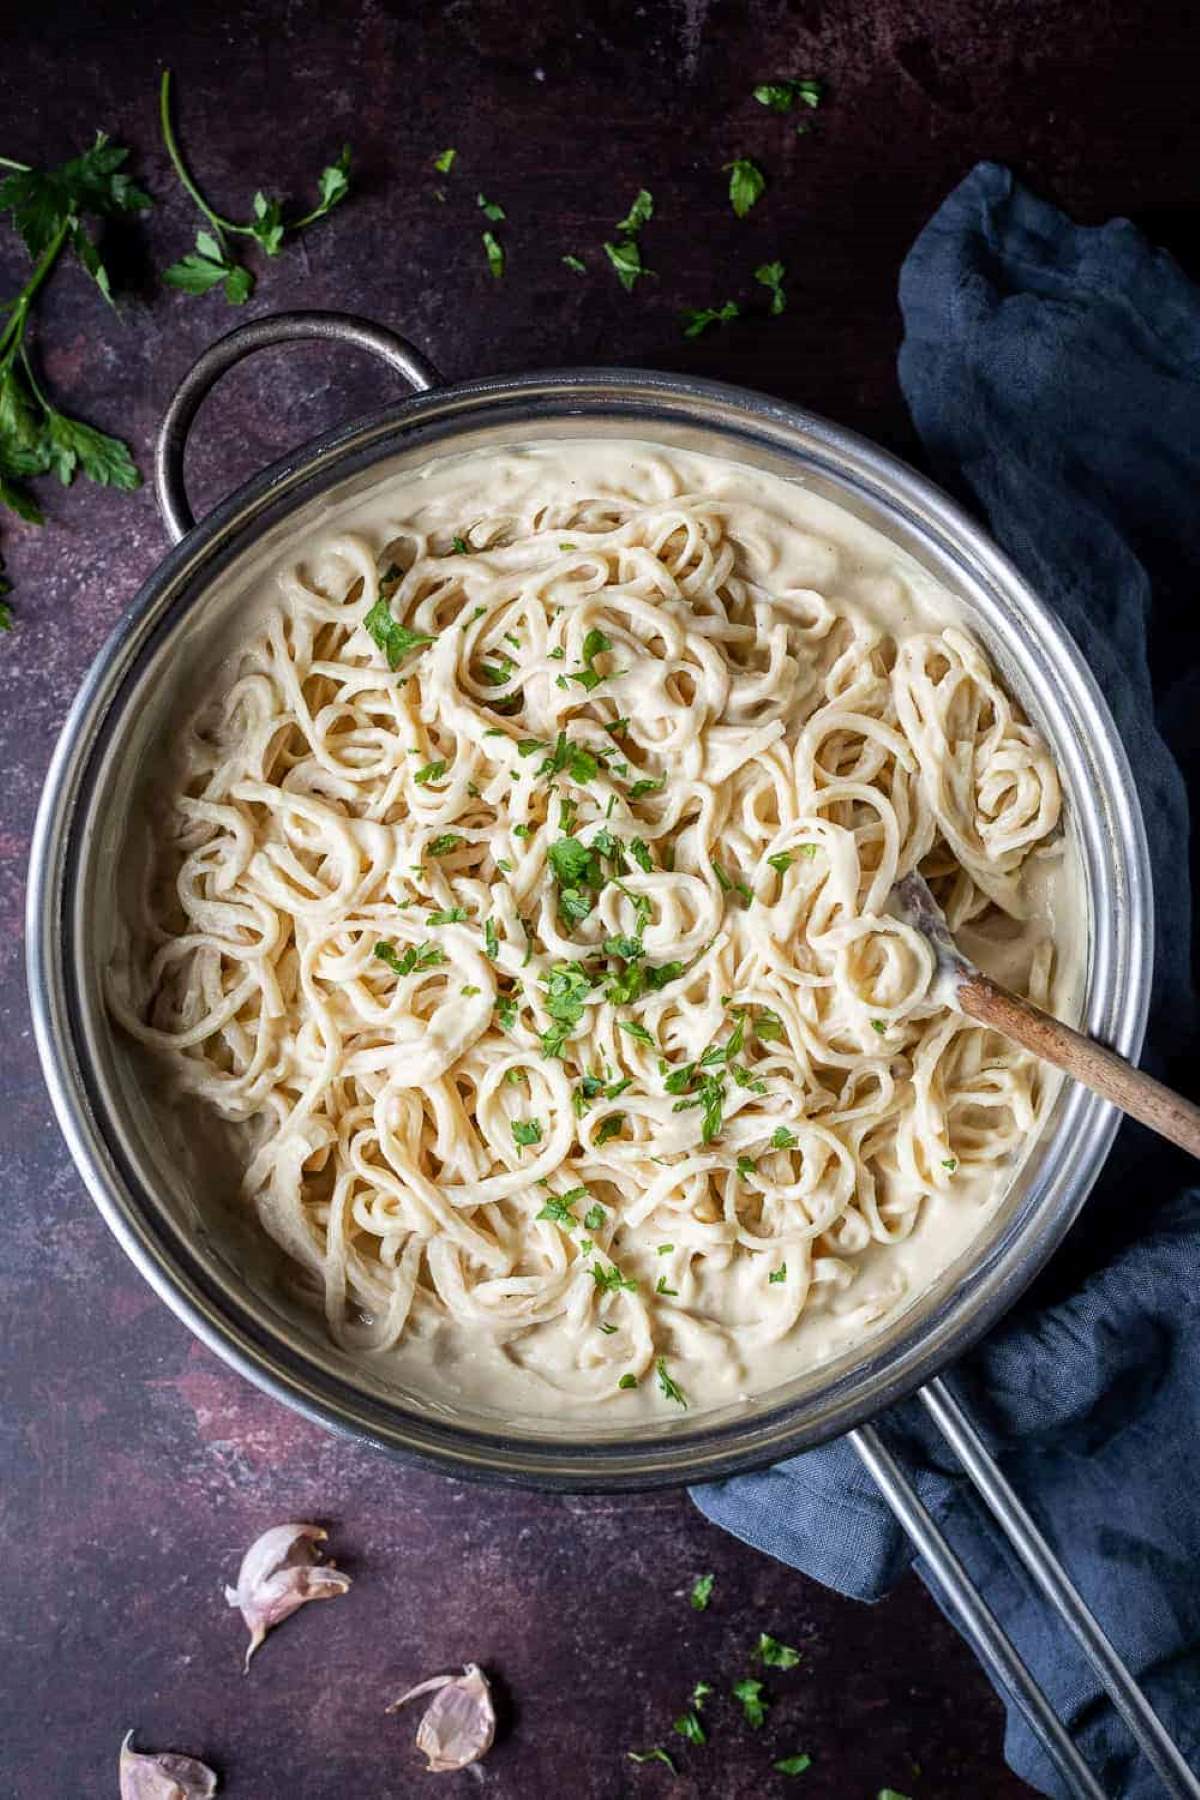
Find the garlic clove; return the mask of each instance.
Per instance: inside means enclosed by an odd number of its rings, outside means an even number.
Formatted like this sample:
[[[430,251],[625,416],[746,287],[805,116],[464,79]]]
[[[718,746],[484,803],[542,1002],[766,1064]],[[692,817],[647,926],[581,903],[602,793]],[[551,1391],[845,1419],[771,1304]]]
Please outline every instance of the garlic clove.
[[[426,1709],[417,1731],[415,1744],[427,1758],[428,1772],[455,1772],[482,1758],[492,1746],[495,1730],[495,1717],[489,1682],[478,1665],[469,1662],[461,1676],[438,1676],[412,1687],[386,1708],[389,1713],[424,1693],[435,1692],[437,1696]]]
[[[335,1568],[332,1562],[320,1563],[318,1546],[329,1534],[321,1527],[301,1523],[290,1523],[268,1529],[250,1546],[243,1557],[236,1587],[225,1586],[227,1604],[240,1610],[251,1636],[244,1663],[245,1669],[269,1630],[310,1600],[332,1599],[346,1592],[351,1584],[350,1577]]]
[[[196,1759],[171,1753],[138,1753],[130,1748],[133,1733],[130,1729],[122,1743],[119,1761],[119,1800],[210,1800],[217,1790],[217,1776],[208,1766]]]

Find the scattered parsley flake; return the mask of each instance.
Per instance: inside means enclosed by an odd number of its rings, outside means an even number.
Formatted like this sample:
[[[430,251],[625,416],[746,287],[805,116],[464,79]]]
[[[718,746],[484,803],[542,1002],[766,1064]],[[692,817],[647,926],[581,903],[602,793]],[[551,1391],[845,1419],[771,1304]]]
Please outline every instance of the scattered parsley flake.
[[[769,1273],[768,1278],[768,1284],[782,1284],[786,1281],[787,1273],[787,1266],[785,1262],[776,1270]]]
[[[741,1702],[747,1723],[754,1729],[760,1728],[765,1720],[767,1704],[763,1699],[763,1683],[747,1677],[733,1684],[731,1692]]]
[[[503,248],[493,233],[489,229],[481,234],[489,269],[494,279],[499,279],[503,276],[505,267],[505,260]]]
[[[878,1035],[884,1035],[887,1030],[887,1025],[884,1021],[872,1018],[871,1023],[872,1028]]]
[[[393,944],[381,940],[374,947],[373,955],[383,962],[399,976],[423,972],[446,961],[445,953],[436,945],[425,943],[418,946],[408,946],[402,954],[397,952]]]
[[[634,1389],[638,1386],[638,1378],[631,1373],[626,1373],[620,1379],[618,1383],[618,1387],[623,1390]]]
[[[786,310],[786,296],[783,286],[786,273],[785,266],[780,260],[760,265],[754,272],[755,281],[764,286],[770,291],[770,315],[777,316]]]
[[[754,1159],[747,1155],[739,1155],[736,1164],[736,1171],[739,1177],[746,1178],[756,1171],[757,1165]]]
[[[770,1140],[771,1149],[781,1150],[793,1148],[797,1145],[798,1140],[791,1130],[781,1125],[774,1131]]]
[[[951,1157],[942,1161],[942,1167],[953,1173],[958,1168],[958,1159]]]
[[[506,219],[505,211],[500,204],[490,201],[481,193],[477,193],[477,204],[491,223],[502,222]]]
[[[812,1759],[808,1754],[802,1753],[783,1758],[774,1762],[773,1767],[777,1772],[790,1776],[802,1774],[811,1767]]]
[[[533,1118],[527,1121],[517,1120],[510,1121],[514,1143],[519,1147],[529,1147],[542,1141],[542,1127],[539,1119]]]
[[[695,1710],[689,1710],[674,1721],[673,1730],[694,1745],[703,1746],[707,1741],[706,1734]]]
[[[778,853],[767,858],[768,865],[782,876],[792,865],[792,855],[786,851]]]
[[[439,153],[434,159],[433,166],[439,173],[450,173],[457,155],[457,150],[453,148],[448,148]]]
[[[642,265],[639,245],[634,241],[627,241],[617,244],[605,241],[603,248],[623,288],[627,293],[632,292],[638,279],[653,273]]]
[[[780,1642],[768,1634],[761,1633],[753,1654],[756,1659],[768,1666],[786,1670],[796,1667],[801,1661],[800,1652]]]
[[[489,918],[484,924],[484,938],[486,952],[490,959],[495,960],[499,957],[499,943],[495,925],[493,920]]]
[[[602,1145],[614,1137],[619,1136],[624,1127],[626,1116],[622,1111],[610,1115],[602,1120],[597,1132],[596,1139],[597,1146]]]
[[[740,307],[736,301],[728,300],[719,308],[685,309],[679,316],[684,337],[691,338],[699,336],[711,326],[730,322],[740,315]]]
[[[430,855],[439,858],[449,854],[461,846],[464,840],[460,834],[450,833],[444,833],[434,838],[427,847]]]
[[[567,1202],[567,1196],[551,1196],[535,1216],[537,1220],[558,1223],[569,1229],[573,1228],[577,1221]]]
[[[648,1030],[637,1021],[623,1020],[619,1022],[619,1028],[635,1040],[640,1043],[653,1047],[656,1041]]]
[[[590,1231],[598,1231],[605,1221],[605,1210],[598,1202],[590,1207],[583,1220],[584,1227]]]
[[[617,1332],[617,1327],[607,1322],[599,1322],[599,1330],[606,1335],[615,1335]]]
[[[615,228],[616,232],[623,237],[631,237],[636,235],[643,225],[649,221],[653,215],[653,199],[651,193],[643,187],[638,193],[627,215]]]
[[[661,1275],[656,1284],[655,1293],[667,1297],[678,1297],[678,1291],[668,1286],[666,1277]]]
[[[689,1597],[692,1608],[699,1611],[706,1610],[709,1605],[716,1577],[710,1572],[697,1578],[693,1584]]]
[[[477,985],[463,985],[460,991],[464,997],[470,997],[480,994],[482,990]]]
[[[629,791],[629,799],[635,801],[647,795],[659,792],[665,787],[666,777],[664,773],[656,778],[643,778],[635,781]]]
[[[414,774],[415,784],[424,785],[440,780],[445,773],[448,766],[446,760],[438,760],[425,765]]]
[[[583,260],[572,254],[568,254],[561,257],[562,264],[577,273],[584,275],[587,271],[587,266]]]
[[[740,218],[745,217],[761,196],[766,184],[762,172],[751,159],[739,158],[722,166],[730,172],[729,195],[734,212]]]
[[[655,1761],[663,1763],[674,1776],[678,1773],[676,1765],[666,1750],[658,1745],[644,1752],[626,1751],[628,1759],[639,1764]]]
[[[426,923],[431,926],[450,924],[464,922],[468,916],[465,907],[455,906],[450,908],[438,910],[427,915]]]
[[[616,1292],[622,1290],[637,1291],[637,1280],[626,1276],[614,1264],[606,1268],[598,1262],[592,1266],[592,1275],[598,1289],[603,1292]]]

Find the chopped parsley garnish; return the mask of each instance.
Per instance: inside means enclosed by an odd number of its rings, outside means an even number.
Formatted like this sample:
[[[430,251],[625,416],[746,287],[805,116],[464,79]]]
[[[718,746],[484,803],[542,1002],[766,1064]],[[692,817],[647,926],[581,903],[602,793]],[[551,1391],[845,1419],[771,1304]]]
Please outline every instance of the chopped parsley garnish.
[[[502,1030],[511,1031],[516,1023],[518,1007],[515,997],[507,996],[498,999],[496,1005],[496,1011]]]
[[[706,1734],[695,1710],[689,1710],[674,1720],[673,1730],[694,1745],[701,1746],[707,1742]]]
[[[494,279],[499,279],[504,275],[505,261],[503,249],[496,237],[489,229],[482,233],[482,240],[489,269]]]
[[[514,837],[524,840],[531,838],[534,834],[535,828],[531,823],[518,823],[512,827],[512,833]],[[499,863],[498,866],[504,866]]]
[[[678,1291],[668,1286],[666,1277],[661,1275],[656,1284],[655,1290],[656,1294],[668,1297],[678,1297]]]
[[[620,1028],[637,1042],[653,1047],[655,1044],[655,1040],[649,1031],[637,1021],[623,1020],[619,1022]]]
[[[595,627],[586,632],[581,648],[581,665],[578,671],[570,673],[566,679],[583,687],[590,692],[606,678],[595,669],[595,657],[612,650],[612,643],[606,634]]]
[[[790,1776],[802,1774],[811,1767],[812,1759],[808,1754],[801,1753],[780,1759],[774,1762],[773,1767],[775,1771]]]
[[[670,1375],[667,1369],[665,1358],[659,1357],[656,1361],[656,1371],[661,1392],[669,1400],[673,1401],[683,1408],[687,1409],[688,1403],[682,1391]]]
[[[495,924],[490,918],[484,922],[484,932],[485,950],[490,959],[495,960],[499,958],[499,944]]]
[[[740,310],[738,303],[728,299],[720,308],[685,309],[679,316],[684,337],[691,338],[699,336],[711,326],[730,322],[739,316]]]
[[[731,1692],[741,1702],[747,1723],[754,1729],[760,1728],[765,1720],[767,1705],[763,1698],[763,1683],[747,1677],[733,1684]]]
[[[535,772],[539,778],[550,777],[565,772],[581,785],[585,785],[595,778],[600,765],[596,754],[582,746],[570,742],[565,731],[559,731],[554,747]],[[535,748],[546,748],[532,740],[523,740],[524,743],[534,743]],[[518,743],[518,749],[521,754],[529,754]]]
[[[689,1110],[698,1106],[703,1108],[702,1123],[702,1143],[711,1143],[720,1133],[723,1122],[724,1082],[718,1077],[706,1075],[699,1079],[694,1092],[675,1102],[673,1112],[680,1112]],[[681,1091],[670,1086],[671,1081],[677,1080],[683,1071],[677,1071],[668,1081],[668,1091]]]
[[[625,1124],[626,1116],[622,1111],[610,1115],[602,1120],[597,1131],[596,1140],[597,1146],[601,1145],[620,1134]],[[622,1086],[629,1086],[627,1081]]]
[[[695,1580],[689,1595],[690,1603],[693,1609],[700,1611],[706,1610],[709,1605],[716,1577],[711,1573],[706,1573]]]
[[[790,79],[757,85],[753,90],[753,97],[762,105],[777,113],[787,114],[798,101],[813,110],[819,107],[823,94],[823,84],[816,78],[804,78],[797,80]]]
[[[605,1210],[598,1202],[590,1207],[583,1220],[584,1227],[590,1231],[596,1231],[602,1226],[605,1220]]]
[[[666,777],[664,773],[656,778],[643,778],[636,781],[629,790],[629,798],[635,801],[647,795],[661,791],[665,785]]]
[[[584,1003],[593,986],[591,979],[581,965],[575,962],[552,966],[543,981],[546,992],[545,1006],[555,1024],[541,1035],[543,1053],[551,1057],[559,1057],[572,1028],[583,1019]]]
[[[770,1140],[771,1149],[782,1150],[794,1148],[797,1144],[798,1140],[791,1130],[781,1125],[774,1131]]]
[[[634,838],[628,845],[629,853],[641,869],[647,873],[653,872],[653,861],[648,847],[642,839]]]
[[[477,205],[483,212],[490,222],[495,223],[504,221],[506,217],[505,211],[500,204],[490,201],[481,193],[477,193]]]
[[[770,315],[777,316],[786,310],[786,296],[783,286],[786,273],[785,266],[780,260],[758,266],[754,273],[755,281],[764,286],[770,291]]]
[[[756,1171],[757,1165],[754,1159],[746,1155],[739,1155],[736,1164],[736,1171],[739,1177],[745,1178]]]
[[[786,1670],[796,1667],[801,1660],[800,1653],[794,1649],[780,1642],[768,1634],[761,1633],[753,1654],[755,1658],[768,1666]]]
[[[393,945],[385,941],[379,941],[374,947],[374,956],[383,962],[399,976],[406,976],[412,973],[421,972],[438,965],[447,960],[443,951],[437,945],[427,944],[407,947],[402,954],[397,952]]]
[[[674,1776],[678,1773],[676,1765],[666,1750],[658,1745],[644,1752],[626,1751],[628,1759],[640,1764],[656,1761],[664,1764]]]
[[[440,858],[451,853],[463,844],[464,840],[460,834],[446,833],[438,836],[431,841],[427,847],[430,855]]]
[[[768,865],[782,876],[792,865],[792,855],[787,851],[778,853],[767,858]]]
[[[785,1262],[776,1270],[769,1273],[768,1278],[768,1284],[782,1284],[786,1281],[787,1273],[787,1266]]]
[[[783,1023],[777,1014],[766,1008],[761,1008],[754,1022],[753,1029],[755,1037],[763,1042],[781,1039],[784,1035]]]
[[[633,1389],[638,1386],[638,1378],[631,1373],[626,1373],[620,1379],[618,1383],[618,1387],[624,1390]]]
[[[413,649],[430,645],[435,640],[429,634],[417,631],[399,623],[392,616],[387,600],[380,597],[364,617],[363,625],[368,634],[384,653],[390,669],[394,671]]]
[[[470,547],[464,538],[460,536],[454,536],[452,539],[452,553],[458,555],[466,555],[470,553]]]
[[[631,292],[639,278],[652,273],[642,265],[639,246],[634,240],[615,244],[605,241],[603,248],[625,292]]]
[[[577,1221],[565,1197],[551,1196],[535,1216],[537,1220],[543,1220],[560,1224],[568,1228],[573,1228]]]
[[[670,1254],[675,1248],[674,1243],[665,1243],[657,1245],[657,1254],[660,1255]]]
[[[618,1328],[614,1325],[607,1322],[599,1322],[599,1330],[606,1335],[615,1335]]]
[[[457,155],[457,150],[453,148],[447,148],[441,152],[434,158],[433,165],[436,170],[441,173],[450,173]]]
[[[438,760],[425,765],[414,774],[414,782],[422,786],[438,780],[444,775],[448,765],[445,760]]]
[[[871,1022],[872,1029],[879,1035],[884,1035],[888,1028],[886,1022],[878,1019],[872,1019]]]
[[[433,926],[464,922],[467,918],[467,910],[459,905],[451,908],[436,911],[427,915],[427,924]]]
[[[514,1142],[519,1147],[526,1147],[534,1145],[540,1142],[542,1138],[542,1128],[539,1120],[535,1118],[526,1121],[514,1120],[510,1123]]]
[[[623,237],[631,237],[636,235],[643,225],[647,223],[653,215],[653,199],[651,193],[643,188],[638,193],[627,215],[615,228],[616,232]]]
[[[598,1262],[592,1266],[592,1275],[598,1289],[603,1292],[617,1292],[621,1290],[637,1291],[638,1284],[636,1279],[625,1276],[614,1264],[606,1268]]]
[[[465,997],[475,996],[481,993],[481,988],[475,985],[462,985],[461,994]]]
[[[751,159],[740,158],[722,166],[730,172],[729,195],[731,204],[736,215],[740,218],[745,216],[761,197],[766,185],[762,172]]]
[[[562,264],[575,272],[581,274],[586,273],[586,265],[583,260],[572,254],[568,254],[561,257]]]
[[[958,1166],[958,1160],[952,1157],[947,1159],[943,1159],[941,1166],[950,1172],[954,1172]]]

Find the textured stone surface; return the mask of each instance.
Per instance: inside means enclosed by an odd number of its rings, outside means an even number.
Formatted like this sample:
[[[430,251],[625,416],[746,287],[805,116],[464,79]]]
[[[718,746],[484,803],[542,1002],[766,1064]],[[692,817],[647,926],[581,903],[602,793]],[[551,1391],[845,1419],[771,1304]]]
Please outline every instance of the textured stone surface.
[[[210,1755],[233,1795],[292,1800],[423,1792],[409,1718],[385,1719],[382,1705],[413,1679],[473,1657],[498,1675],[505,1719],[479,1786],[505,1800],[573,1792],[588,1800],[635,1794],[872,1796],[885,1782],[922,1799],[1026,1792],[1001,1766],[999,1707],[965,1649],[913,1581],[872,1611],[842,1601],[714,1531],[678,1496],[571,1500],[477,1490],[402,1469],[317,1431],[251,1390],[192,1341],[130,1269],[88,1204],[53,1125],[30,1039],[20,959],[22,887],[33,810],[56,732],[90,659],[164,546],[148,490],[127,499],[85,488],[47,493],[51,524],[40,534],[3,520],[0,548],[17,583],[18,632],[0,647],[3,826],[0,841],[0,1021],[5,1047],[0,1319],[10,1390],[4,1421],[3,1683],[10,1698],[0,1750],[0,1790],[30,1799],[113,1793],[119,1736]],[[191,6],[45,0],[6,32],[0,68],[0,153],[57,161],[102,128],[136,147],[157,210],[112,246],[127,297],[114,318],[75,271],[55,277],[43,307],[37,354],[62,402],[131,439],[145,469],[155,422],[182,369],[236,318],[217,296],[195,301],[163,290],[152,272],[189,248],[196,221],[157,149],[154,87],[163,61],[177,69],[183,130],[214,198],[238,212],[260,182],[298,198],[344,139],[357,153],[354,200],[271,265],[244,316],[285,306],[348,307],[405,329],[449,376],[602,360],[698,370],[795,398],[906,450],[911,440],[894,378],[896,267],[936,199],[982,154],[1004,159],[1085,219],[1128,211],[1196,266],[1195,162],[1187,155],[1195,53],[1172,9],[1136,10],[1105,0],[906,0],[539,4]],[[305,348],[243,366],[202,413],[190,472],[198,508],[292,444],[385,398],[390,381],[356,358]],[[284,1516],[321,1516],[357,1584],[349,1597],[285,1625],[242,1680],[240,1623],[219,1597],[250,1537]],[[623,1749],[663,1740],[695,1679],[735,1680],[763,1627],[803,1648],[803,1667],[771,1681],[778,1702],[757,1738],[714,1701],[711,1747],[681,1753],[682,1780],[622,1762]],[[752,268],[777,256],[789,265],[789,312],[684,343],[677,311],[738,297],[762,312]],[[644,250],[659,278],[624,296],[598,250],[640,185],[653,188],[658,211]],[[810,71],[829,81],[829,103],[806,138],[749,100],[755,80]],[[744,223],[727,209],[721,163],[753,154],[769,173],[769,194]],[[481,253],[478,188],[506,206],[507,277],[493,283]],[[693,1614],[683,1593],[701,1569],[718,1574],[712,1610]],[[770,1774],[771,1759],[804,1748],[815,1760],[801,1784]],[[16,286],[22,257],[0,230],[0,293]],[[451,178],[431,173],[432,154],[450,144],[461,154]],[[588,258],[586,279],[560,266],[568,250]]]

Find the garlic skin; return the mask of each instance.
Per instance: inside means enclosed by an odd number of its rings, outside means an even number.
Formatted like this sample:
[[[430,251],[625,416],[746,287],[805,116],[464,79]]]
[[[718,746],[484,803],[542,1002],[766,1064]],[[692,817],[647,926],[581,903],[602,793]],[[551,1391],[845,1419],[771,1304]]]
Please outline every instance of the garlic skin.
[[[427,1758],[428,1772],[455,1772],[482,1758],[492,1746],[495,1730],[495,1717],[489,1682],[478,1665],[469,1662],[461,1676],[434,1677],[410,1689],[386,1708],[391,1713],[423,1693],[436,1692],[436,1697],[423,1714],[416,1736],[416,1746]]]
[[[251,1635],[245,1658],[244,1671],[269,1630],[310,1600],[334,1599],[347,1591],[352,1579],[337,1569],[332,1562],[320,1563],[318,1545],[328,1537],[322,1527],[301,1523],[289,1523],[268,1529],[247,1549],[241,1564],[236,1587],[225,1586],[225,1598],[230,1606],[239,1609]]]
[[[119,1759],[119,1800],[209,1800],[217,1791],[218,1779],[213,1769],[196,1759],[171,1753],[138,1753],[130,1748],[133,1731],[129,1730],[122,1744]]]

